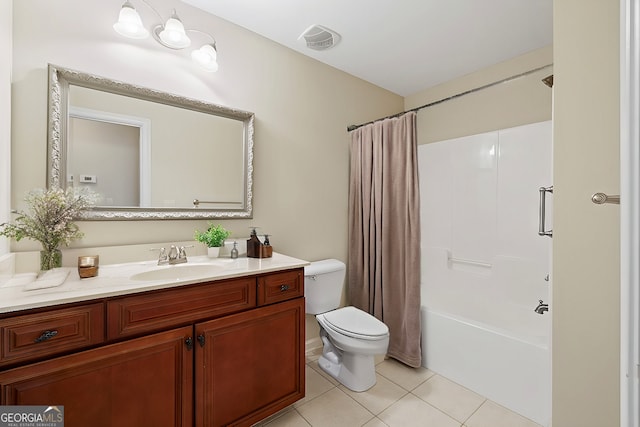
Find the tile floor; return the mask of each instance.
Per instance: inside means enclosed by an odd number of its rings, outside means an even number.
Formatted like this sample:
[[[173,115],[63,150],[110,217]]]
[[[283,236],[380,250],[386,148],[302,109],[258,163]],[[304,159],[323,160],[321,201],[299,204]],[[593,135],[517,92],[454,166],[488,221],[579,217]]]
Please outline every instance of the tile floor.
[[[353,427],[357,426],[374,427],[425,427],[540,427],[539,425],[451,381],[424,368],[412,369],[392,359],[382,360],[376,365],[377,384],[366,392],[356,393],[349,390],[322,371],[317,364],[318,355],[307,357],[306,374],[306,397],[302,400],[256,425],[262,427]]]

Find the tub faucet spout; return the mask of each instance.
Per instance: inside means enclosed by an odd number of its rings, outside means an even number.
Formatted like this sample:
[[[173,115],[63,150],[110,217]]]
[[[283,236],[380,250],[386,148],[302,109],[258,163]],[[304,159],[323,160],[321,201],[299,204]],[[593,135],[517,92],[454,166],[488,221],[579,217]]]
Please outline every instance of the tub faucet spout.
[[[534,310],[535,312],[539,314],[543,314],[548,311],[548,304],[543,303],[543,300],[539,300],[539,304]]]

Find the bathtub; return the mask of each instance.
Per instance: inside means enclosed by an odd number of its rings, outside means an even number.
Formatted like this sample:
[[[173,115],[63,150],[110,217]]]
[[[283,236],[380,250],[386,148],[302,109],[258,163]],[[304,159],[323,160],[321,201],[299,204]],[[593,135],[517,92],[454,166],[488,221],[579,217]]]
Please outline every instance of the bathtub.
[[[544,426],[549,426],[551,413],[550,378],[550,352],[547,344],[550,324],[550,314],[539,315],[533,311],[533,307],[526,307],[509,304],[496,305],[493,301],[482,301],[475,298],[467,303],[459,296],[452,302],[441,298],[421,307],[422,331],[423,366],[511,410]]]
[[[548,121],[422,145],[418,147],[421,229],[421,286],[423,362],[424,366],[544,426],[550,423],[551,394],[550,377],[550,312],[542,315],[533,312],[540,299],[549,304],[551,285],[550,279],[551,239],[537,235],[540,203],[539,188],[552,182],[552,123]],[[551,217],[547,217],[547,227],[551,228]],[[547,204],[547,212],[554,211]]]

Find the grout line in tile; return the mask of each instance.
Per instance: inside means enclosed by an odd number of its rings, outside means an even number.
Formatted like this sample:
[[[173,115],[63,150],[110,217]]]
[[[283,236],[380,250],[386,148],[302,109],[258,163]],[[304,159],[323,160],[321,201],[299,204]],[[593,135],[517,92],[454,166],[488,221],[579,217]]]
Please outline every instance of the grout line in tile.
[[[327,390],[308,400],[296,406],[294,406],[294,410],[295,409],[305,406],[320,397],[338,387],[332,385],[332,387]]]
[[[421,385],[426,383],[434,378],[439,377],[444,379],[470,392],[482,397],[483,401],[462,423],[463,424],[468,421],[470,417],[478,411],[489,399],[449,379],[439,374],[435,373],[421,384]],[[426,403],[428,403],[432,406],[436,407],[427,401],[414,394],[419,399]],[[447,413],[443,410],[439,411],[444,413],[451,418],[455,419],[452,415]],[[456,419],[457,423],[459,421]]]
[[[380,411],[381,414],[383,412],[409,394],[412,395],[453,420],[458,423],[460,422],[449,414],[426,401],[422,399],[412,391],[414,390],[437,376],[444,378],[443,376],[434,372],[432,375],[425,379],[409,390],[402,385],[392,379],[388,376],[384,375],[376,370],[377,375],[379,375],[397,386],[405,392],[401,397]],[[343,392],[347,396],[373,416],[365,424],[372,421],[374,419],[376,419],[383,424],[386,425],[378,416],[379,414],[374,414],[367,408],[342,389],[344,386],[339,383],[335,384],[331,383],[332,387],[297,407],[293,408],[304,420],[308,424],[312,427],[315,427],[296,409],[313,401],[323,395],[336,388]],[[483,401],[460,425],[461,427],[465,427],[468,420],[490,399],[483,397]],[[323,373],[319,371],[312,366],[316,361],[309,360],[306,364],[321,374]],[[383,362],[384,360],[379,363],[376,366]]]
[[[464,424],[489,400],[488,398],[484,398],[483,402],[464,420],[463,425],[462,427],[464,427]]]
[[[417,388],[433,377],[433,375],[418,384],[414,387],[410,389],[405,388],[405,387],[384,374],[377,372],[378,375],[380,375],[391,382],[407,392],[408,393],[410,393]]]
[[[422,399],[418,396],[415,394],[411,392],[412,395],[422,402],[426,403],[426,404],[435,409],[449,418],[453,420],[457,423],[463,424],[452,416],[453,415],[449,414],[441,409]]]
[[[405,389],[401,387],[400,388],[405,393],[401,395],[401,397],[395,400],[391,403],[385,407],[376,414],[374,412],[374,416],[377,418],[379,414],[383,412],[391,406],[396,403],[403,398],[408,394],[410,394],[410,392]],[[337,387],[343,391],[348,396],[354,400],[362,406],[365,406],[361,404],[347,392],[348,388],[341,384],[337,386]],[[372,411],[365,407],[369,412],[373,412]],[[367,391],[363,392],[361,393],[366,393]]]
[[[373,414],[372,418],[369,419],[364,423],[360,425],[363,426],[375,419],[378,418],[374,415]]]
[[[307,424],[311,427],[313,427],[313,426],[310,421],[311,420],[306,419],[297,409],[295,409],[297,413],[305,422]]]
[[[374,414],[367,408],[359,402],[352,397],[347,393],[342,390],[340,390],[340,387],[337,387],[340,391],[352,400],[370,414],[371,414],[372,418],[370,418],[367,422],[372,421],[370,420],[376,417],[376,414]]]

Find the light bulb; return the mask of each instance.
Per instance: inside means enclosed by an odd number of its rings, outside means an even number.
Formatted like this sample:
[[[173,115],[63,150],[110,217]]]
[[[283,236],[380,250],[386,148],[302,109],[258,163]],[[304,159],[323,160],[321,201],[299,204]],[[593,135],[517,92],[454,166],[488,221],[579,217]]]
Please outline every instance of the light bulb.
[[[218,69],[217,56],[217,52],[214,45],[210,44],[204,44],[200,49],[194,50],[191,54],[193,60],[207,71],[212,72],[216,72]]]
[[[138,39],[146,38],[149,34],[148,30],[145,29],[139,15],[133,6],[129,1],[126,1],[121,8],[118,21],[113,26],[114,30],[118,33],[126,37]]]

